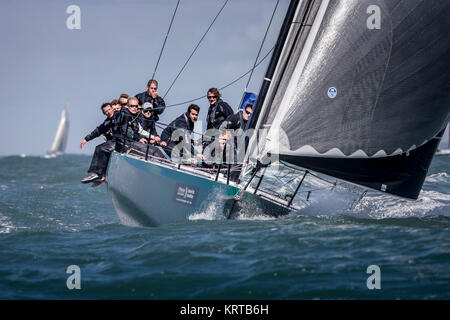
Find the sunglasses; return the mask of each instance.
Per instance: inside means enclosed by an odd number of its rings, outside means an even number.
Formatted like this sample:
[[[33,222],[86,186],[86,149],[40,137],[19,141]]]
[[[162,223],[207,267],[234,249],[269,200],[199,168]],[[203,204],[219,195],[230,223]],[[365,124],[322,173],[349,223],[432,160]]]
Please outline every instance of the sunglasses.
[[[138,105],[129,105],[129,108],[138,108]]]
[[[252,114],[253,113],[246,110],[244,110],[245,113],[249,115],[250,115]]]
[[[207,96],[208,101],[210,99],[217,99],[217,97],[215,96]]]
[[[122,107],[127,105],[127,103],[122,103],[120,104]]]

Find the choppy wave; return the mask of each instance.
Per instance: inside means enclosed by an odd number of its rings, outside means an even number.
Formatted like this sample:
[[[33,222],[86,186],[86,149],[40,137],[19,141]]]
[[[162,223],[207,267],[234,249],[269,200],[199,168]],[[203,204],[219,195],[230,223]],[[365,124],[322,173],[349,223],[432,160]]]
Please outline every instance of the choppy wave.
[[[304,202],[305,193],[299,194],[301,210],[280,218],[269,218],[265,208],[245,207],[235,220],[227,221],[223,214],[228,198],[216,202],[213,193],[210,201],[187,221],[155,228],[131,227],[122,225],[110,201],[105,186],[89,188],[79,182],[89,165],[90,156],[64,156],[49,159],[29,156],[23,159],[18,156],[0,158],[0,282],[0,298],[15,299],[81,299],[287,299],[341,298],[362,299],[382,298],[387,299],[449,299],[449,284],[450,249],[448,234],[450,227],[450,173],[449,160],[441,157],[434,162],[418,201],[409,201],[370,191],[360,202],[355,203],[356,192],[335,188],[332,193],[323,182],[311,182],[310,187],[321,190],[312,193],[309,202]],[[64,269],[70,265],[79,265],[82,271],[82,290],[76,292],[62,289],[68,276]],[[382,275],[382,290],[374,292],[366,288],[366,267],[373,264],[381,266]]]
[[[428,183],[443,183],[450,184],[450,177],[448,173],[446,172],[441,172],[439,173],[432,174],[428,176],[427,175],[425,182]]]
[[[387,196],[368,196],[361,200],[354,210],[357,215],[376,219],[397,218],[423,217],[433,215],[445,215],[450,216],[449,212],[447,212],[449,208],[449,204],[444,203],[440,200],[450,201],[450,196],[434,191],[423,191],[421,195],[417,201],[411,201],[399,199]],[[445,210],[438,210],[440,209],[447,209]]]

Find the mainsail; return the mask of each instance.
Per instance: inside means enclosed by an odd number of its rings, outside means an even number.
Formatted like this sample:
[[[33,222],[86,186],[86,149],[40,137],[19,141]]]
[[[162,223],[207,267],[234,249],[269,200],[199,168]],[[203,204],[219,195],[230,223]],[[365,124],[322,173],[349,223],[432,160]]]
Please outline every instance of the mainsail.
[[[49,154],[64,153],[67,145],[68,136],[69,124],[69,123],[67,107],[64,107],[58,127],[57,132],[50,151],[47,153]]]
[[[304,0],[295,2],[295,14],[288,32],[284,31],[283,49],[278,58],[271,83],[259,96],[265,96],[264,102],[258,101],[256,113],[260,115],[249,126],[269,130],[261,156],[270,153],[290,163],[360,185],[407,198],[417,199],[433,156],[448,120],[450,103],[450,1],[440,0]],[[378,25],[373,23],[373,19],[378,19]]]

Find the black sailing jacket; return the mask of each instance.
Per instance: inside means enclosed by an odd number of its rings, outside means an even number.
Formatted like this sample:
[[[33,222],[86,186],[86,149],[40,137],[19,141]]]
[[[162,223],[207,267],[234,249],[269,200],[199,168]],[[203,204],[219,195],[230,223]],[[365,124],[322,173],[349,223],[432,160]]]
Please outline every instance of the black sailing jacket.
[[[247,123],[243,117],[242,112],[244,111],[240,110],[240,111],[234,114],[229,116],[226,120],[226,129],[231,129],[236,130],[241,128],[244,131]]]
[[[163,131],[161,135],[161,139],[167,143],[171,142],[171,138],[174,131],[178,129],[184,129],[190,131],[188,132],[192,132],[194,128],[194,124],[189,117],[188,113],[187,112],[181,115],[169,124]],[[182,138],[180,138],[178,142],[182,140]]]
[[[140,137],[139,132],[138,120],[139,116],[138,115],[134,115],[127,109],[123,109],[120,111],[116,111],[111,119],[107,119],[89,134],[85,138],[86,141],[89,141],[97,137],[110,131],[112,132],[115,138],[122,138],[126,136],[130,139],[137,141]]]
[[[233,111],[229,104],[220,99],[218,99],[218,100],[214,105],[210,105],[209,110],[208,108],[207,123],[207,129],[216,128],[214,129],[219,129],[220,126],[225,119],[229,116],[233,114]]]

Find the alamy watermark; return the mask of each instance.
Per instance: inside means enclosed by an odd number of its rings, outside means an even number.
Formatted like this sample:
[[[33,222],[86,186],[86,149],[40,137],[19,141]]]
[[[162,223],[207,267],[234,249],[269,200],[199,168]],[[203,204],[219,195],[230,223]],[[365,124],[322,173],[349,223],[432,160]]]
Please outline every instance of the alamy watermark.
[[[67,7],[66,12],[66,13],[70,15],[66,20],[66,25],[67,29],[72,30],[80,30],[81,28],[81,10],[79,6],[75,5],[71,5]]]
[[[377,29],[377,30],[381,29],[381,10],[379,6],[375,5],[371,5],[367,8],[366,13],[370,15],[367,19],[366,23],[368,29],[373,30]]]
[[[77,265],[71,265],[67,267],[66,272],[68,274],[72,274],[67,278],[66,285],[69,290],[77,289],[81,289],[81,270],[79,266]]]
[[[381,289],[381,270],[379,266],[377,265],[370,265],[369,267],[368,265],[366,272],[367,274],[371,274],[368,278],[366,282],[366,285],[369,290],[380,289]]]

